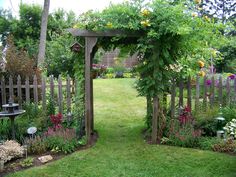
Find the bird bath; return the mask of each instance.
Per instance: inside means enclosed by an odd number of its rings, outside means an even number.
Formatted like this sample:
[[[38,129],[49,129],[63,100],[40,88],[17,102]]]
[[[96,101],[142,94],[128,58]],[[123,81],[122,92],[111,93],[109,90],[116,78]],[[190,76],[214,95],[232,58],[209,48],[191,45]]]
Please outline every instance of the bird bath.
[[[19,104],[13,103],[13,101],[10,97],[9,102],[10,103],[2,105],[2,107],[4,111],[0,112],[0,118],[10,117],[9,118],[11,122],[11,125],[12,139],[15,139],[15,125],[14,123],[15,117],[24,113],[25,113],[25,110],[23,110],[19,109]]]

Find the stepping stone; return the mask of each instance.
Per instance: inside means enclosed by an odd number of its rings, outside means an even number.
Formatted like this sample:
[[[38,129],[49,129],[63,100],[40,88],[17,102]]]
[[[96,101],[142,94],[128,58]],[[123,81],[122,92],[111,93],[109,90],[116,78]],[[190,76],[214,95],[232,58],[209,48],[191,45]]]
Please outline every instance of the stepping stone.
[[[42,163],[45,163],[52,160],[54,158],[50,155],[45,155],[47,156],[42,156],[37,159]]]

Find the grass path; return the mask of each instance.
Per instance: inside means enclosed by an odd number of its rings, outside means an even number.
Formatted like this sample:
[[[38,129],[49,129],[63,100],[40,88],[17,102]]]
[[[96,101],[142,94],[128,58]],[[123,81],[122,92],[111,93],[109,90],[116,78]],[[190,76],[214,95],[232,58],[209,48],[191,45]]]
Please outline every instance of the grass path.
[[[109,80],[94,80],[95,111],[95,127],[99,133],[99,139],[95,146],[86,150],[74,153],[58,161],[39,167],[10,175],[16,177],[20,176],[25,177],[32,177],[36,176],[41,177],[70,177],[74,176],[79,177],[222,177],[236,177],[236,157],[230,156],[223,154],[206,151],[182,148],[154,145],[149,145],[144,142],[141,132],[144,127],[145,106],[145,102],[144,98],[136,97],[137,94],[132,86],[135,81],[131,79],[113,79]]]

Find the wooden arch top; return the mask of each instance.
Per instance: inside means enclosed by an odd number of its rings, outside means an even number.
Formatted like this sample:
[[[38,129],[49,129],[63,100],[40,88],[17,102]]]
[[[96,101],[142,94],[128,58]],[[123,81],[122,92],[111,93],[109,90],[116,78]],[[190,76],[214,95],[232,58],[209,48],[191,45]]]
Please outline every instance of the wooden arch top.
[[[140,35],[141,34],[135,31],[131,31],[117,30],[112,30],[100,31],[96,31],[80,29],[75,28],[71,28],[67,30],[72,34],[72,35],[76,37],[76,36],[85,37],[128,37],[126,38],[131,37],[139,37]]]

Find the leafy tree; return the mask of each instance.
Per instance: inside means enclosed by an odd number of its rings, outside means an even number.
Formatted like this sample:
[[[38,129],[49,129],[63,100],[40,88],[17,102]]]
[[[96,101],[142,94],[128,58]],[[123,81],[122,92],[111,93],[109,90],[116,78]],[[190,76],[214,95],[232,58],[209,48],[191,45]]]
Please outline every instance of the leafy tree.
[[[1,8],[0,11],[0,35],[1,33],[0,38],[0,42],[1,42],[3,46],[5,46],[7,37],[10,32],[11,25],[13,18],[11,12],[9,10],[5,10]]]

